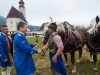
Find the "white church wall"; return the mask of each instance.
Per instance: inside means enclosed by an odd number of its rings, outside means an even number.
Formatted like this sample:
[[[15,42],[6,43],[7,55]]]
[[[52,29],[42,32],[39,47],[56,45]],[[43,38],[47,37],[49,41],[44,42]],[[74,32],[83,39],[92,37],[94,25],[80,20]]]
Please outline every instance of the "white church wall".
[[[20,22],[24,22],[22,19],[18,18],[7,18],[6,21],[9,31],[17,31],[17,24]],[[25,22],[27,25],[29,24]],[[30,31],[29,28],[28,31]]]
[[[20,19],[18,18],[8,18],[7,17],[6,22],[8,26],[9,31],[17,31],[17,25],[20,21]]]

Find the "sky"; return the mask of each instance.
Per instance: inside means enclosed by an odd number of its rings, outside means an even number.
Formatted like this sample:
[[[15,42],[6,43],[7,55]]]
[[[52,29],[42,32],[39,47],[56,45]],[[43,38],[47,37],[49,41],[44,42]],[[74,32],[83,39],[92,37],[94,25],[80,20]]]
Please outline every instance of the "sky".
[[[62,22],[66,21],[71,24],[74,25],[88,26],[90,23],[90,21],[98,15],[100,15],[100,0],[22,0],[26,3],[25,4],[26,18],[28,22],[31,25],[35,25],[40,26],[43,24],[41,23],[47,22],[51,22],[50,17],[52,17],[54,23],[55,21],[57,22]],[[21,0],[0,0],[0,15],[6,17],[7,17],[8,14],[12,6],[14,6],[17,10],[19,7],[19,3],[17,3]]]

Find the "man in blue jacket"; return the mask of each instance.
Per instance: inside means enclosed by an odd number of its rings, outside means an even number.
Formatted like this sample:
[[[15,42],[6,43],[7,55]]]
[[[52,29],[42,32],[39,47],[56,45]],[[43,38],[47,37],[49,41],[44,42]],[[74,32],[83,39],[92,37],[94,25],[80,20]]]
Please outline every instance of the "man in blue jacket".
[[[0,31],[1,29],[0,36],[0,59],[1,73],[3,75],[10,75],[11,67],[13,64],[13,57],[12,59],[13,53],[13,49],[12,44],[9,38],[8,37],[8,29],[7,25],[4,25],[0,26]]]
[[[19,22],[17,26],[17,28],[18,32],[16,34],[14,38],[14,50],[15,54],[14,61],[14,67],[15,65],[17,75],[29,75],[33,73],[33,71],[34,73],[36,69],[34,63],[32,56],[33,53],[37,53],[35,54],[40,53],[41,53],[41,50],[35,50],[33,47],[36,45],[34,44],[29,44],[29,42],[27,40],[25,35],[27,30],[27,24],[23,22]]]

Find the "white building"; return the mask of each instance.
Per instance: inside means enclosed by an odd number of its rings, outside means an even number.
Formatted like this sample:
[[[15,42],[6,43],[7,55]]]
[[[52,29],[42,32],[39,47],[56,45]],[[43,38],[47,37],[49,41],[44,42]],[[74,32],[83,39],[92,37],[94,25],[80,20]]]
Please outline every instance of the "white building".
[[[24,22],[28,24],[27,20],[26,19],[25,8],[24,4],[26,4],[22,1],[24,0],[20,0],[19,3],[19,10],[16,9],[16,8],[12,6],[6,18],[6,22],[8,26],[8,28],[10,32],[13,31],[17,31],[17,24],[20,22]]]

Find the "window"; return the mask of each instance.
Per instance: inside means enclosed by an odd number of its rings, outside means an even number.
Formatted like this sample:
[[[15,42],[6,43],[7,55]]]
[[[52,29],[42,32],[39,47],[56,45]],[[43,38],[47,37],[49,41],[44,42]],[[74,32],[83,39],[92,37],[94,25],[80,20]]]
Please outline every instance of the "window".
[[[18,24],[18,22],[16,22],[16,27]]]
[[[17,27],[18,23],[17,21],[16,24],[14,27],[15,27],[15,31],[17,31]]]
[[[10,26],[13,26],[12,22],[10,22]]]

